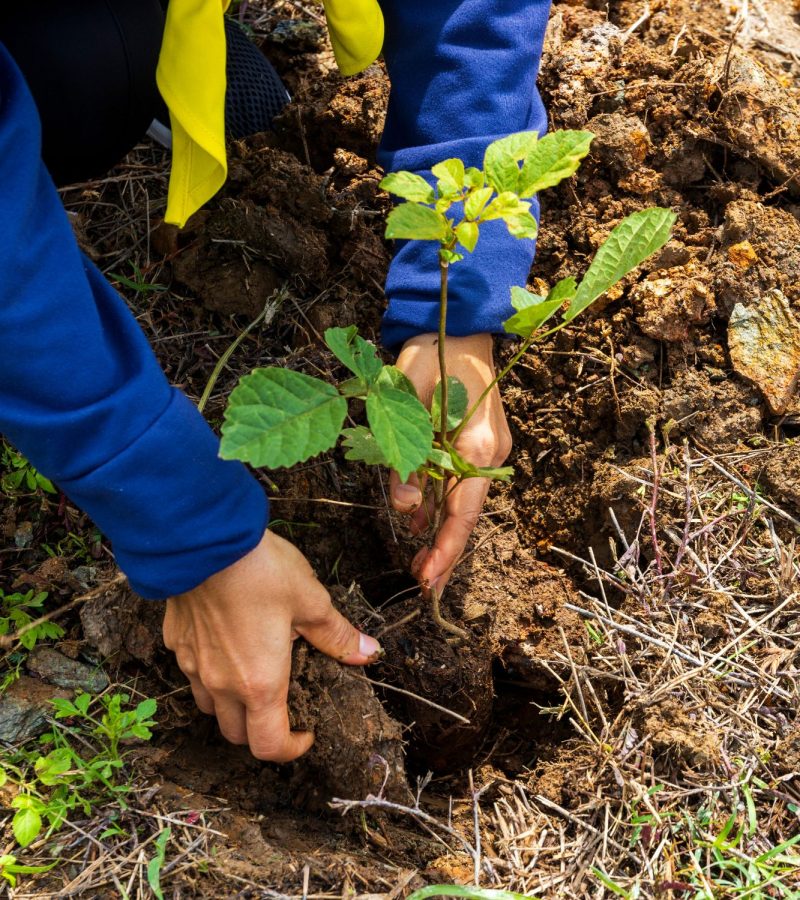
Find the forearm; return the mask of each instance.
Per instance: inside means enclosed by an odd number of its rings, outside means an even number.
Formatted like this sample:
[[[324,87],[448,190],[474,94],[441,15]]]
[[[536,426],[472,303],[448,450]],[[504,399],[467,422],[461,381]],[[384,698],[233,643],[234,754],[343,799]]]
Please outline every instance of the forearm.
[[[266,521],[266,504],[262,491],[242,466],[217,459],[217,440],[190,402],[168,383],[135,320],[98,270],[81,256],[54,187],[40,161],[38,122],[34,105],[15,65],[0,45],[0,272],[0,430],[92,518],[112,540],[118,561],[138,591],[149,597],[185,591],[237,559],[257,544]]]
[[[378,159],[387,171],[407,169],[429,177],[430,166],[448,157],[459,157],[468,165],[481,166],[485,147],[493,140],[515,131],[530,130],[545,133],[547,119],[535,85],[551,0],[509,0],[501,5],[484,0],[451,0],[435,4],[419,0],[383,0],[387,34],[384,52],[392,84],[388,115]],[[511,314],[509,287],[526,281],[535,251],[534,242],[510,237],[501,221],[484,225],[476,252],[450,269],[448,333],[462,335],[502,330],[501,322]],[[392,347],[419,333],[436,331],[438,263],[433,242],[400,243],[391,265],[386,287],[389,307],[384,323],[384,341]]]

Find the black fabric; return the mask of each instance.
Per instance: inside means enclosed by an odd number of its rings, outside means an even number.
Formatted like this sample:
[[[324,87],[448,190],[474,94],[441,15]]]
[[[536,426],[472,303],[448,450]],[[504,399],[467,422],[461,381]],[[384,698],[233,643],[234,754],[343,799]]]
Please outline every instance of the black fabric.
[[[227,85],[225,118],[227,136],[234,139],[240,139],[269,129],[273,119],[288,102],[289,96],[278,74],[263,54],[252,42],[233,19],[226,17],[225,22],[227,49],[227,63],[226,67]]]
[[[145,133],[159,105],[155,74],[164,26],[164,13],[158,0],[38,0],[34,3],[14,1],[0,5],[0,42],[4,43],[21,69],[35,99],[42,124],[43,158],[58,185],[70,183],[101,175],[122,158]]]
[[[58,186],[98,177],[117,163],[145,134],[154,117],[169,126],[168,113],[158,93],[155,75],[164,28],[166,0],[35,0],[0,0],[0,39],[17,62],[33,94],[42,124],[43,158]],[[236,140],[269,129],[274,117],[290,99],[276,71],[235,21],[226,16],[227,63],[226,134]]]

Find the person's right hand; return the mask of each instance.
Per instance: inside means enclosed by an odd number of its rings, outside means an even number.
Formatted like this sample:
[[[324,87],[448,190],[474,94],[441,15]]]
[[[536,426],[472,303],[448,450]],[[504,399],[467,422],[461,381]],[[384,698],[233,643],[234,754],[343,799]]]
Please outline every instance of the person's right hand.
[[[163,628],[165,645],[175,652],[178,664],[189,680],[196,703],[202,711],[216,716],[223,735],[234,744],[248,744],[254,757],[284,763],[305,753],[313,743],[313,734],[290,731],[287,704],[293,640],[300,635],[324,653],[348,665],[363,665],[375,660],[382,652],[377,640],[357,631],[332,605],[329,594],[315,576],[305,557],[291,544],[267,530],[258,546],[243,558],[187,593],[168,599]]]

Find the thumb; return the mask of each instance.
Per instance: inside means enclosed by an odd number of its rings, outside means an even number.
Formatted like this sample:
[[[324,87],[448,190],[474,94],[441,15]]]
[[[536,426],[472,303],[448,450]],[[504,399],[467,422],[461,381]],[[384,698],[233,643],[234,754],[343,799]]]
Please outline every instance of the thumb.
[[[422,504],[422,495],[417,474],[413,472],[406,483],[401,482],[398,472],[392,471],[390,475],[390,494],[392,505],[397,512],[409,514],[413,512]]]
[[[382,655],[383,650],[377,640],[359,631],[340,613],[330,604],[325,614],[315,621],[295,624],[295,630],[320,651],[342,663],[349,665],[366,665],[375,661]]]

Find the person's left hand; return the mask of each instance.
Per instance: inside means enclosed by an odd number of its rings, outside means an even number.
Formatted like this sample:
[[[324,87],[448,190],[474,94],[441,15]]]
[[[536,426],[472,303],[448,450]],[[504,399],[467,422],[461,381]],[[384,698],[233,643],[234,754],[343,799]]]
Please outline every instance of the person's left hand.
[[[441,595],[476,525],[489,488],[489,479],[469,478],[448,495],[440,529],[432,548],[422,548],[412,563],[412,573],[426,590],[434,589]],[[495,387],[467,424],[454,446],[465,459],[477,466],[498,466],[503,464],[510,453],[512,441],[498,388]],[[468,337],[448,337],[446,345],[447,373],[461,380],[467,388],[470,408],[495,376],[492,335],[480,334]],[[435,387],[440,379],[438,356],[438,334],[425,334],[406,341],[396,363],[413,383],[422,402],[429,407]],[[422,534],[433,521],[433,501],[428,485],[421,485],[414,473],[405,485],[393,471],[390,478],[391,501],[395,509],[410,516],[410,527],[414,534]]]

